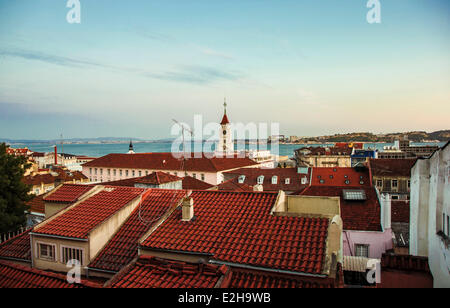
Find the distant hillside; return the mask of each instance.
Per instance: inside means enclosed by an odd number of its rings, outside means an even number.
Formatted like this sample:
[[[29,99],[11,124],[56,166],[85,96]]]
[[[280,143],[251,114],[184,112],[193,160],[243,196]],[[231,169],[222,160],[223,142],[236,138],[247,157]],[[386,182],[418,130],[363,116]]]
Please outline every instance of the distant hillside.
[[[303,138],[297,142],[348,142],[356,141],[367,142],[393,142],[396,140],[406,138],[411,141],[416,142],[434,141],[445,142],[450,140],[450,130],[444,130],[428,133],[424,131],[414,131],[412,132],[398,133],[380,134],[376,135],[372,133],[367,132],[363,132],[343,134],[338,134],[326,136]]]

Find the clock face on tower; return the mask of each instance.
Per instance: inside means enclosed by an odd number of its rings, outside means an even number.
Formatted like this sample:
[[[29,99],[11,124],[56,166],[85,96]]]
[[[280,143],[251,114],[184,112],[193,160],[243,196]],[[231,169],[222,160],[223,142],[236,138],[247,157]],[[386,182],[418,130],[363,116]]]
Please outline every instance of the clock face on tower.
[[[223,134],[226,135],[226,130],[223,130]]]

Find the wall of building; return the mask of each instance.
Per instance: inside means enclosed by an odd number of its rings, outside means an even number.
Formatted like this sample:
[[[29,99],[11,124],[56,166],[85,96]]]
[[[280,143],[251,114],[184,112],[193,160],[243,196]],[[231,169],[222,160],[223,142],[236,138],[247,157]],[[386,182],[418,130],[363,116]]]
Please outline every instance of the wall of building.
[[[450,226],[448,226],[447,217],[450,216],[450,147],[447,143],[447,146],[439,151],[435,152],[429,159],[418,160],[412,170],[411,218],[410,231],[410,246],[411,254],[428,257],[430,269],[434,279],[434,287],[450,287],[450,253],[449,240]]]
[[[383,253],[384,253],[388,250],[393,248],[392,233],[391,229],[387,229],[383,232],[363,231],[358,231],[344,230],[343,238],[344,254],[346,256],[355,256],[355,244],[365,245],[369,245],[369,258],[381,259]]]
[[[66,266],[68,265],[64,263],[62,261],[61,246],[73,247],[79,249],[83,249],[84,253],[84,261],[82,265],[82,273],[84,276],[85,272],[84,267],[89,264],[89,247],[87,241],[80,241],[64,239],[46,237],[33,234],[31,237],[31,244],[33,263],[33,267],[39,269],[44,270],[48,270],[65,273],[72,269]],[[38,253],[37,247],[38,243],[42,243],[50,245],[55,245],[55,261],[51,261],[44,259],[40,259]]]

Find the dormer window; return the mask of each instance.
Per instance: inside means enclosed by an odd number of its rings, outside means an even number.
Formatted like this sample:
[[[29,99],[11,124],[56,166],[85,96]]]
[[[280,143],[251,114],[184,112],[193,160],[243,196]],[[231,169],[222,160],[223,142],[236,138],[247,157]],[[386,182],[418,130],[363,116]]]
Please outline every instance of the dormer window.
[[[272,184],[277,184],[278,180],[278,177],[277,176],[273,176],[272,179]]]
[[[240,184],[244,183],[246,177],[244,176],[246,175],[240,175],[238,179],[238,183],[240,183]]]
[[[307,184],[307,178],[305,177],[304,176],[301,180],[301,184],[303,185]]]
[[[286,178],[285,180],[285,184],[290,184],[290,178]]]
[[[350,184],[350,181],[349,180],[345,180],[345,184],[348,185]]]
[[[263,184],[264,180],[264,175],[263,177],[262,175],[258,177],[257,180],[257,184]]]

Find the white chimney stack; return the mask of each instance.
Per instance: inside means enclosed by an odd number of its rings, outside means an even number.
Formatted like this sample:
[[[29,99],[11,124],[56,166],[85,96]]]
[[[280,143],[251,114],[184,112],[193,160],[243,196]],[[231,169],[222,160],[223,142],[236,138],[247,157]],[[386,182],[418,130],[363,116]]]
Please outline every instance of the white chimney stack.
[[[182,203],[182,221],[191,221],[194,215],[194,202],[193,198],[189,197],[185,197]]]

